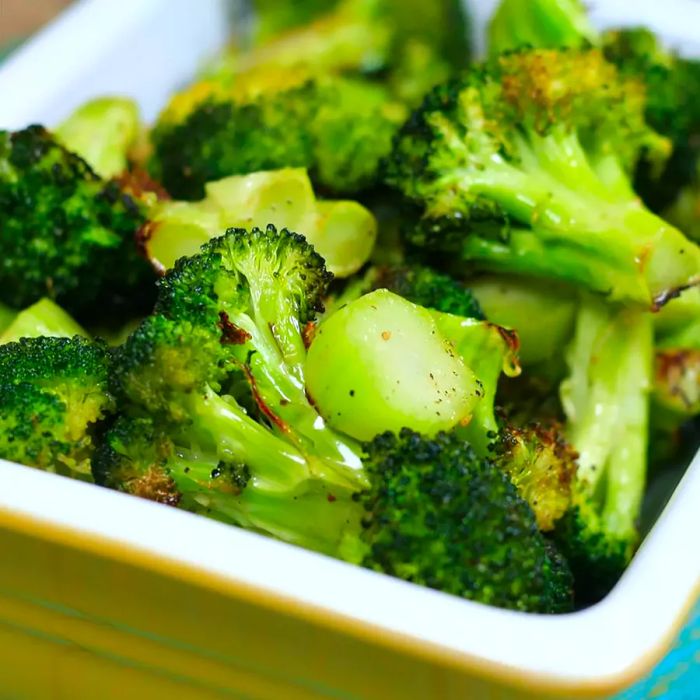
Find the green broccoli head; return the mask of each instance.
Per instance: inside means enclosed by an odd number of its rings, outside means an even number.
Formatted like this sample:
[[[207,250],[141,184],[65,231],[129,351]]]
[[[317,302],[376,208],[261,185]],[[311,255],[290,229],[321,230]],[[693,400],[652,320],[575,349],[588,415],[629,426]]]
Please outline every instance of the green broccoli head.
[[[484,315],[477,300],[469,289],[449,275],[424,265],[410,264],[401,266],[381,266],[375,268],[369,273],[373,289],[385,288],[421,306],[442,312],[475,319],[484,320]]]
[[[400,435],[384,434],[365,446],[365,466],[373,486],[358,497],[365,510],[363,539],[370,548],[363,562],[368,568],[484,603],[520,610],[543,612],[563,612],[571,608],[572,580],[563,560],[555,555],[539,531],[532,511],[505,474],[488,461],[477,457],[468,445],[453,435],[441,433],[430,440],[404,429]]]
[[[304,507],[319,503],[319,508],[331,520],[350,503],[350,494],[365,484],[357,446],[325,425],[305,393],[304,369],[306,354],[304,327],[318,309],[330,278],[322,259],[301,236],[269,226],[265,231],[234,229],[204,245],[198,256],[181,259],[160,283],[156,312],[142,323],[115,356],[114,381],[128,420],[150,419],[159,438],[147,441],[159,446],[157,457],[145,455],[138,428],[129,442],[116,426],[106,441],[112,449],[102,453],[98,471],[100,482],[131,492],[140,492],[143,479],[149,485],[154,474],[171,478],[174,485],[166,499],[199,511],[206,491],[218,517],[323,551],[334,552],[340,527],[330,530],[331,543],[305,524]],[[252,485],[239,500],[231,499],[229,479],[239,466],[244,464],[252,476]],[[329,511],[320,504],[337,500],[339,505]],[[133,466],[132,476],[125,477],[124,463]],[[166,453],[165,472],[160,468]]]
[[[95,447],[95,434],[99,425],[114,409],[114,401],[108,390],[108,350],[103,346],[77,336],[73,338],[40,337],[22,340],[0,346],[0,434],[0,457],[44,470],[78,477],[84,479],[90,476],[90,463]]]
[[[274,408],[284,413],[293,398],[303,401],[303,365],[306,353],[303,329],[321,307],[330,278],[322,259],[302,237],[285,229],[278,232],[272,225],[265,230],[229,229],[226,234],[205,244],[199,255],[179,260],[160,282],[155,314],[147,319],[128,340],[116,363],[118,382],[128,397],[149,410],[171,406],[171,392],[178,396],[207,384],[218,387],[231,372],[247,372],[260,400],[268,393],[270,399],[283,405]],[[177,402],[171,409],[178,415],[183,408]]]
[[[636,187],[650,207],[659,212],[671,204],[681,189],[695,179],[698,159],[700,155],[700,61],[682,58],[669,52],[652,32],[644,28],[633,28],[608,32],[603,35],[603,49],[608,59],[617,65],[621,73],[643,81],[646,85],[647,97],[646,118],[651,126],[673,142],[673,153],[664,168],[653,160],[643,159],[636,177]]]
[[[153,133],[155,153],[151,166],[154,176],[161,181],[173,196],[190,199],[203,197],[205,183],[231,175],[290,167],[308,167],[314,183],[328,191],[346,193],[364,189],[376,182],[380,160],[390,152],[392,139],[404,112],[393,107],[385,90],[363,80],[342,78],[311,78],[305,81],[292,72],[287,80],[277,77],[272,88],[249,92],[235,85],[232,91],[217,91],[194,105],[184,116],[163,118]]]
[[[134,200],[122,192],[117,184],[100,180],[83,160],[60,146],[46,130],[39,126],[31,126],[19,132],[0,132],[0,257],[0,283],[3,301],[16,308],[23,308],[47,295],[78,315],[93,315],[103,313],[109,308],[148,304],[147,283],[154,277],[147,263],[138,256],[134,236],[146,218]]]
[[[387,181],[423,209],[423,222],[407,234],[411,244],[467,259],[482,268],[569,280],[620,299],[659,306],[685,287],[698,282],[700,251],[681,234],[641,206],[630,185],[630,175],[642,150],[665,149],[667,144],[646,125],[644,88],[639,82],[624,79],[598,50],[540,51],[513,52],[470,70],[464,77],[435,89],[399,133],[387,168]]]

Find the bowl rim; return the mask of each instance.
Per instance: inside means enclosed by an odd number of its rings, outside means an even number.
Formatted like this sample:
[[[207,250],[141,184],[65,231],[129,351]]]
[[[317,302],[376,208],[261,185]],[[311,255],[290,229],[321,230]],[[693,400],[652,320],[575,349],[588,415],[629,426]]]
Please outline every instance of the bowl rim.
[[[678,553],[678,543],[691,547],[690,537],[700,524],[700,451],[618,584],[604,600],[588,609],[563,615],[543,615],[502,610],[415,585],[200,516],[96,486],[0,460],[0,527],[139,567],[353,636],[429,660],[433,663],[516,687],[584,696],[615,692],[642,677],[664,655],[700,592],[700,550]],[[223,561],[219,552],[236,550],[236,556]],[[480,634],[462,635],[465,629],[478,629]]]
[[[353,636],[427,659],[435,664],[532,690],[566,693],[568,697],[613,693],[643,676],[664,655],[700,592],[700,550],[690,540],[700,526],[700,451],[619,583],[603,601],[583,611],[559,616],[544,616],[500,610],[407,583],[204,518],[91,485],[0,461],[0,527],[170,576]],[[68,73],[74,87],[91,68],[84,55],[102,59],[135,26],[158,11],[165,1],[114,3],[107,0],[81,0],[9,58],[0,69],[0,93],[10,95],[19,82],[34,85],[27,102],[19,106],[9,99],[0,110],[10,125],[25,122],[25,115],[53,114]],[[225,0],[204,1],[212,23],[222,16]],[[218,552],[237,547],[235,561],[221,561]],[[96,22],[112,29],[109,38],[90,30]],[[33,67],[43,60],[45,68],[38,77]],[[479,634],[459,634],[464,629],[479,629]],[[658,3],[645,2],[645,12]],[[72,106],[61,101],[62,111]],[[276,574],[284,566],[285,577]]]

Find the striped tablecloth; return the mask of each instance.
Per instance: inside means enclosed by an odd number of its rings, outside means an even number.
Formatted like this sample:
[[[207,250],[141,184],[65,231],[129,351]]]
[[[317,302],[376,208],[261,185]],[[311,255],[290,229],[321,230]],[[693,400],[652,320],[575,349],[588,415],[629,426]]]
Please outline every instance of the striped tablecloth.
[[[700,700],[700,603],[698,603],[685,627],[680,634],[672,650],[648,677],[629,690],[620,694],[613,700]]]

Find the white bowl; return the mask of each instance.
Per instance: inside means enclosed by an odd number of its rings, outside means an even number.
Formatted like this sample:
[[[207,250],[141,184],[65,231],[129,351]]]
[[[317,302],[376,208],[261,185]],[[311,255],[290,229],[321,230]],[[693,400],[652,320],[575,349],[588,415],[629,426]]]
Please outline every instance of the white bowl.
[[[233,671],[238,661],[220,661],[222,667],[201,665],[215,653],[194,644],[184,659],[200,659],[199,671],[181,669],[182,697],[210,697],[187,689],[221,674],[218,690],[243,693],[242,687],[256,688],[249,696],[274,699],[304,697],[387,698],[541,697],[546,691],[562,697],[607,694],[637,679],[661,657],[697,596],[700,584],[700,549],[695,541],[700,528],[700,461],[697,457],[619,584],[605,600],[585,611],[550,617],[499,610],[422,588],[189,514],[16,465],[0,463],[0,551],[6,550],[0,575],[0,673],[6,691],[25,697],[26,683],[39,683],[23,650],[13,667],[6,652],[52,633],[56,644],[78,645],[85,654],[72,667],[76,675],[57,673],[41,690],[70,698],[123,697],[119,688],[99,690],[100,672],[90,686],[87,659],[130,669],[144,667],[151,643],[159,650],[150,662],[157,685],[134,685],[129,697],[140,697],[146,686],[179,697],[163,678],[174,673],[173,648],[189,648],[176,633],[155,632],[172,602],[165,591],[184,580],[194,596],[219,595],[222,616],[226,599],[252,607],[234,620],[221,619],[217,634],[254,670]],[[0,69],[0,128],[18,128],[32,122],[55,124],[85,99],[97,94],[122,93],[138,98],[146,119],[152,119],[170,94],[227,40],[233,14],[225,0],[82,0],[33,39]],[[700,6],[693,2],[636,2],[593,2],[597,21],[653,24],[675,45],[692,52],[700,45]],[[153,592],[137,633],[126,620],[130,603],[123,595],[125,585]],[[62,564],[80,555],[91,561],[92,580],[79,579]],[[189,619],[199,609],[202,625],[216,625],[216,602],[208,619],[199,605],[185,605],[172,616]],[[119,653],[107,651],[121,625],[134,635]],[[259,666],[263,653],[250,641],[258,634],[271,652],[265,669]],[[112,582],[97,578],[106,560],[124,566],[111,569]],[[137,584],[138,570],[159,575],[158,583]],[[293,656],[297,675],[286,684],[285,665]],[[289,637],[278,639],[277,619],[289,622]],[[483,2],[473,9],[482,21],[493,3]],[[32,586],[31,608],[26,609],[24,586]],[[90,636],[91,625],[99,627],[106,637]],[[50,622],[55,611],[63,622]]]

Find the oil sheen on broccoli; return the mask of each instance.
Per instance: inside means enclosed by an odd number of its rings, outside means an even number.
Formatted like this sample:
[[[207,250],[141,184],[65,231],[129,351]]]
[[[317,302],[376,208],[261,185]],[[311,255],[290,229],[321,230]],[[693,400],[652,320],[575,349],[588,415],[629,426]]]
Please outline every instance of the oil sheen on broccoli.
[[[638,83],[624,78],[597,50],[541,51],[512,52],[470,69],[462,78],[435,89],[399,133],[387,170],[387,180],[422,208],[423,220],[407,229],[408,242],[423,249],[459,257],[479,268],[570,281],[606,295],[612,299],[658,308],[682,290],[700,281],[700,249],[674,228],[647,210],[632,190],[630,175],[642,150],[667,149],[667,143],[647,126],[644,120],[645,92]]]

